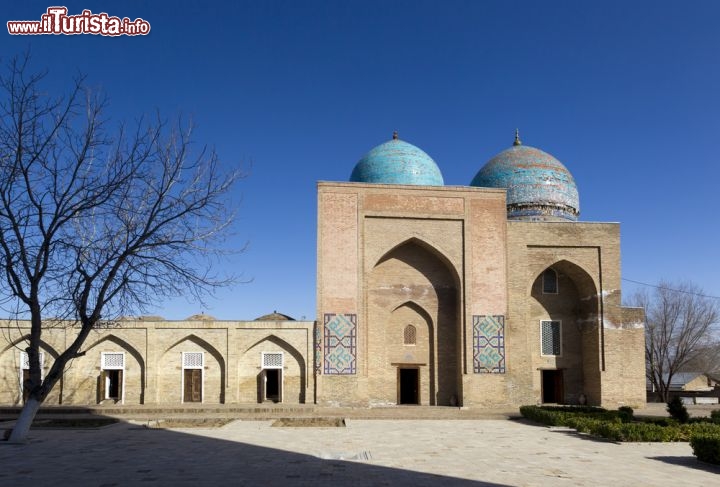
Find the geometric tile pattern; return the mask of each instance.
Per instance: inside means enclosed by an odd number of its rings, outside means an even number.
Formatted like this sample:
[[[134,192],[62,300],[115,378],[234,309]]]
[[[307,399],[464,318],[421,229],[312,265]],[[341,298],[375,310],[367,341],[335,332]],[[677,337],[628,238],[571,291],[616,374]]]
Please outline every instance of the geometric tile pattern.
[[[473,369],[474,373],[506,373],[505,358],[504,331],[504,315],[475,315],[473,318]]]
[[[324,314],[324,373],[331,375],[348,375],[356,373],[357,335],[357,314]]]
[[[320,375],[322,370],[322,330],[320,325],[316,321],[314,329],[314,369],[316,375]]]

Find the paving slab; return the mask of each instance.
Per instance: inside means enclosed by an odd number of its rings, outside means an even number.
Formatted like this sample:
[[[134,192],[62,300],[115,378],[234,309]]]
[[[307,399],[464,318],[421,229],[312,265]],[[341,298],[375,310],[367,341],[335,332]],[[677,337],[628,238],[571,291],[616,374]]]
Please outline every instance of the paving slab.
[[[221,428],[150,429],[126,421],[99,430],[32,430],[29,444],[15,445],[0,441],[0,485],[91,485],[107,487],[133,485],[339,485],[380,485],[597,486],[647,486],[716,485],[720,482],[720,468],[697,462],[688,443],[616,443],[592,439],[565,429],[539,426],[519,420],[455,420],[345,419],[346,427],[272,427],[273,420],[236,420]]]

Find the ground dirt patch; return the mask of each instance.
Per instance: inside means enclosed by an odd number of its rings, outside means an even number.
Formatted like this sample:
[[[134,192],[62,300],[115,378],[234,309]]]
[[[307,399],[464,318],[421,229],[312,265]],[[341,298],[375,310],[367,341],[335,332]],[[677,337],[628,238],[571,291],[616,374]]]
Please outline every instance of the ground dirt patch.
[[[147,428],[156,429],[185,428],[218,428],[226,425],[235,420],[228,418],[178,418],[174,419],[153,419],[141,422],[141,424]]]
[[[275,420],[271,425],[273,427],[344,427],[346,426],[344,418],[331,418],[315,417],[313,418],[283,418]]]

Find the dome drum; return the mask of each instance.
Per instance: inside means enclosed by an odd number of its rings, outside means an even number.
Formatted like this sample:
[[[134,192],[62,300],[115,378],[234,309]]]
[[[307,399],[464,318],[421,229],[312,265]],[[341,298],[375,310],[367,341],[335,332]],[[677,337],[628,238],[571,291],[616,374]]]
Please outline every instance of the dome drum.
[[[563,205],[545,205],[538,203],[534,204],[507,204],[507,216],[508,220],[541,221],[577,221],[577,210],[569,206]]]

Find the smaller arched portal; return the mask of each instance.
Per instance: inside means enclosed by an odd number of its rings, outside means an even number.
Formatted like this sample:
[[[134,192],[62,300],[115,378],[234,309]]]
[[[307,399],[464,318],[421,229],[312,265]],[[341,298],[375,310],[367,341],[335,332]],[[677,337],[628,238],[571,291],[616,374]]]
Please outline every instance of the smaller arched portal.
[[[307,377],[306,361],[302,354],[290,343],[274,335],[268,335],[252,345],[245,351],[240,360],[238,374],[239,379],[238,388],[239,402],[256,402],[289,403],[293,404],[304,403],[306,399]]]
[[[159,402],[184,403],[225,403],[225,384],[226,372],[225,359],[217,349],[204,339],[192,334],[178,341],[167,349],[161,358],[161,365],[158,369],[158,390],[178,392],[166,394],[158,398]]]
[[[86,403],[94,403],[143,404],[145,387],[145,361],[143,357],[133,345],[113,334],[108,334],[86,347],[84,355],[75,359],[69,373],[73,384],[70,398],[73,402]]]
[[[540,400],[544,403],[575,404],[600,404],[600,375],[601,349],[599,329],[599,297],[596,285],[591,275],[579,265],[562,259],[546,268],[538,274],[532,285],[531,294],[532,335],[537,337],[539,356],[539,375],[538,380]]]
[[[28,396],[29,390],[25,385],[29,382],[29,362],[27,352],[24,351],[30,337],[26,335],[9,343],[0,353],[0,370],[15,371],[15,373],[5,374],[0,381],[0,404],[24,404]],[[40,358],[41,378],[43,380],[58,355],[54,348],[41,339],[39,352]],[[53,389],[44,402],[48,404],[60,404],[62,400],[63,378],[61,377],[58,383]]]
[[[437,386],[435,368],[435,349],[434,328],[432,319],[428,312],[415,302],[408,301],[394,309],[390,315],[387,329],[389,334],[387,344],[391,362],[397,369],[397,404],[433,404]]]

